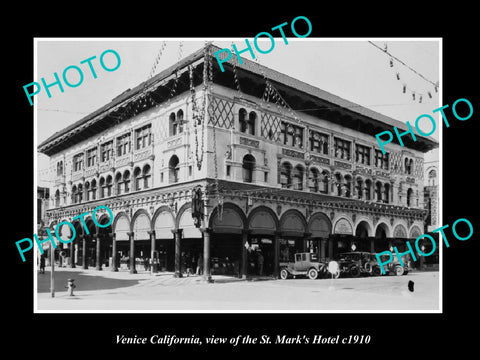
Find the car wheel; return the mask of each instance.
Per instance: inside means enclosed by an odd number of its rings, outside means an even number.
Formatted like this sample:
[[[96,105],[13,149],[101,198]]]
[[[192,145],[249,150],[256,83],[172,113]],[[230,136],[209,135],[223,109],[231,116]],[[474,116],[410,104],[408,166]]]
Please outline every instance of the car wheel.
[[[288,279],[289,275],[288,271],[286,269],[282,269],[280,272],[280,278],[284,280]]]
[[[309,269],[308,274],[309,279],[313,279],[311,280],[317,279],[318,275],[318,271],[314,268],[310,268],[312,269]]]
[[[395,269],[395,274],[396,276],[400,276],[404,274],[404,268],[401,266],[396,266]]]
[[[360,275],[360,269],[356,266],[352,266],[350,269],[350,275],[353,277],[359,277]]]
[[[404,270],[404,271],[403,275],[407,275],[409,271],[408,270]]]
[[[381,274],[381,269],[377,266],[374,267],[372,272],[374,276],[380,276]]]

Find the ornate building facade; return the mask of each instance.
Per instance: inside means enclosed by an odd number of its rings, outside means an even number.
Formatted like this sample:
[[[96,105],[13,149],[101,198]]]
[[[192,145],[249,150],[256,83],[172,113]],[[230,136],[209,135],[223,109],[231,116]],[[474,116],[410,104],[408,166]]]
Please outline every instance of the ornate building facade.
[[[201,257],[206,276],[217,273],[246,276],[260,272],[278,277],[279,264],[292,258],[296,251],[315,251],[321,259],[333,259],[338,253],[352,250],[378,252],[396,247],[405,251],[405,241],[423,234],[425,214],[423,154],[439,145],[431,139],[417,135],[417,142],[404,138],[405,147],[391,142],[386,155],[382,155],[374,134],[396,127],[407,130],[404,124],[338,97],[246,59],[240,64],[233,58],[223,64],[226,72],[221,73],[211,54],[220,48],[207,46],[133,89],[129,89],[98,110],[50,137],[39,146],[39,151],[49,156],[54,174],[48,218],[50,227],[105,204],[115,213],[113,223],[105,228],[98,228],[89,216],[85,217],[86,230],[79,219],[75,219],[76,238],[67,246],[72,266],[108,268],[114,271],[128,267],[130,272],[136,272],[141,258],[148,258],[158,271],[174,271],[177,277]],[[72,235],[65,224],[61,232],[63,239]],[[263,270],[258,267],[259,253],[264,260]],[[109,220],[105,215],[98,219],[101,225]]]

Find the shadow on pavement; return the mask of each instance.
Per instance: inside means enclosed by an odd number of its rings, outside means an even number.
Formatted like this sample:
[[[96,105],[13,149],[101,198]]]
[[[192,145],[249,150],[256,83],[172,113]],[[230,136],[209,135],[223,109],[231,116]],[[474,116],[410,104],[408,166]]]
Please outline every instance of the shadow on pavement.
[[[74,291],[97,290],[115,289],[132,286],[139,284],[139,280],[135,280],[117,279],[105,277],[98,274],[94,276],[89,275],[85,275],[81,272],[62,271],[61,269],[55,269],[55,292],[66,292],[67,279],[72,278],[76,287]],[[50,271],[45,270],[45,274],[38,274],[37,279],[37,289],[38,293],[46,293],[50,292]]]

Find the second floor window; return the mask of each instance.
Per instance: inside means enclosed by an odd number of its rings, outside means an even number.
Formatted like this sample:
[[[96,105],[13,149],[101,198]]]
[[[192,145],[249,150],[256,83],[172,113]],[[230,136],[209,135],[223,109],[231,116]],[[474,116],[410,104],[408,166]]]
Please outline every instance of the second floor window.
[[[339,138],[335,138],[334,141],[335,157],[339,158],[340,159],[349,160],[352,158],[350,157],[351,151],[351,142]]]
[[[101,162],[105,162],[113,158],[113,141],[110,141],[101,145]]]
[[[388,170],[389,168],[389,154],[387,153],[383,154],[381,150],[375,150],[375,166],[382,169]]]
[[[310,151],[316,152],[321,154],[328,155],[328,143],[329,139],[328,135],[321,133],[316,131],[310,130]]]
[[[356,144],[355,147],[355,160],[358,164],[359,163],[367,165],[370,165],[370,148],[362,145]]]
[[[303,148],[303,128],[289,123],[282,121],[281,126],[281,141],[286,145],[299,148]]]
[[[150,145],[151,145],[151,140],[152,136],[151,131],[151,124],[146,125],[141,128],[136,130],[135,131],[135,135],[136,143],[135,148],[136,150],[144,148]]]
[[[246,110],[242,108],[242,109],[239,110],[239,117],[240,131],[248,134],[255,135],[255,125],[257,116],[255,112],[253,111],[252,111],[248,114]]]
[[[130,152],[130,133],[127,133],[117,138],[117,143],[116,147],[117,151],[117,156],[122,156]]]
[[[59,161],[58,163],[57,161],[57,176],[59,176],[63,175],[63,161]]]
[[[73,170],[74,172],[79,171],[81,171],[83,168],[84,155],[85,154],[81,153],[76,155],[73,157]]]
[[[96,147],[88,150],[87,151],[87,167],[90,167],[95,165],[96,163],[97,152],[97,148]]]

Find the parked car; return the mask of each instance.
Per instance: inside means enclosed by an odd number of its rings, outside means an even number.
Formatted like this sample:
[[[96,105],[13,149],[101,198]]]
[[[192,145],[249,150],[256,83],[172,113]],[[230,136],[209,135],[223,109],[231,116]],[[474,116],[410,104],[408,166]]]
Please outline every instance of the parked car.
[[[372,262],[372,254],[367,252],[362,252],[350,252],[342,253],[337,256],[337,262],[339,263],[340,271],[340,275],[343,276],[359,277],[362,274],[366,274],[371,272],[367,270],[370,267],[366,265]],[[378,261],[377,264],[378,267]]]
[[[410,255],[407,254],[401,257],[404,264],[404,266],[401,265],[396,255],[397,254],[393,254],[392,261],[387,264],[382,265],[386,274],[382,274],[379,264],[375,256],[375,264],[372,264],[372,270],[379,275],[390,275],[390,274],[398,276],[407,275],[410,270]],[[383,263],[388,260],[388,255],[380,255],[380,257]]]
[[[307,253],[298,253],[294,254],[294,262],[282,263],[280,273],[280,278],[284,280],[291,277],[302,276],[308,276],[309,279],[316,279],[320,277],[324,277],[327,273],[327,264],[318,260],[317,254],[311,253],[305,252]]]

